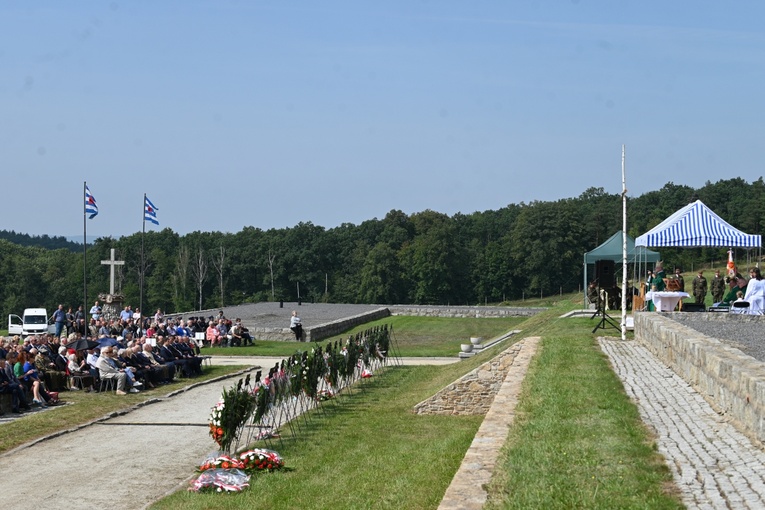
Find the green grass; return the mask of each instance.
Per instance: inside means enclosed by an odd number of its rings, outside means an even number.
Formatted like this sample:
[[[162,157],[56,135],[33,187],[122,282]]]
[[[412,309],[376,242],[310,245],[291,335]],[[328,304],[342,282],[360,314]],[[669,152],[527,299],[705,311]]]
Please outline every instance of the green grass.
[[[525,380],[515,423],[491,481],[488,508],[683,508],[664,462],[656,452],[651,434],[641,423],[636,407],[630,402],[591,332],[595,319],[557,319],[563,312],[580,307],[578,296],[522,323],[523,336],[538,335],[544,339]],[[478,428],[482,417],[418,416],[411,413],[412,406],[509,346],[508,341],[466,361],[448,366],[399,367],[369,381],[364,390],[340,402],[326,403],[327,414],[316,413],[297,439],[287,439],[276,447],[286,460],[287,471],[255,475],[248,490],[235,495],[176,493],[152,506],[156,509],[190,509],[259,507],[277,509],[300,508],[436,508]],[[600,330],[595,334],[618,336],[619,330]]]
[[[128,408],[150,399],[160,397],[177,390],[189,384],[207,380],[240,370],[245,367],[229,366],[205,367],[203,375],[192,379],[177,379],[173,384],[163,385],[134,394],[119,396],[113,392],[89,393],[82,391],[60,393],[60,399],[68,404],[56,407],[48,411],[29,414],[22,414],[20,418],[0,426],[0,453],[4,452],[34,439],[96,419],[108,414]]]
[[[379,325],[388,325],[393,327],[393,337],[398,355],[406,357],[441,356],[456,357],[462,343],[469,343],[470,336],[480,336],[487,340],[518,328],[527,318],[519,317],[481,319],[473,318],[451,318],[404,316],[393,316],[363,324],[333,337],[317,342],[323,346],[331,341],[347,339],[351,335]],[[235,356],[276,356],[287,357],[299,350],[311,349],[311,343],[290,341],[271,341],[255,340],[255,346],[223,348],[205,348],[203,354],[208,355]]]
[[[313,412],[309,426],[303,426],[295,439],[286,437],[274,446],[286,460],[286,471],[256,474],[251,480],[249,489],[239,494],[198,494],[180,491],[153,505],[154,509],[264,508],[281,509],[304,508],[356,509],[371,508],[436,508],[482,421],[483,417],[419,416],[412,413],[412,407],[465,373],[498,353],[503,348],[496,347],[465,362],[444,366],[397,367],[388,369],[384,375],[365,381],[363,390],[324,404],[326,413]]]
[[[650,434],[641,422],[637,409],[628,399],[618,378],[610,368],[607,360],[589,331],[594,321],[579,318],[553,321],[539,329],[543,340],[540,351],[530,367],[517,411],[516,422],[510,433],[490,486],[490,500],[486,508],[606,509],[617,508],[683,508],[680,500],[674,496],[670,473],[657,453]],[[601,331],[597,335],[618,335],[617,330]]]
[[[440,356],[455,357],[460,350],[460,343],[470,343],[470,337],[477,336],[488,340],[514,329],[520,329],[520,325],[525,321],[526,317],[494,318],[487,319],[475,318],[450,318],[407,316],[392,316],[356,327],[343,334],[341,338],[346,338],[350,335],[378,325],[388,325],[393,327],[393,335],[398,355],[406,357]]]

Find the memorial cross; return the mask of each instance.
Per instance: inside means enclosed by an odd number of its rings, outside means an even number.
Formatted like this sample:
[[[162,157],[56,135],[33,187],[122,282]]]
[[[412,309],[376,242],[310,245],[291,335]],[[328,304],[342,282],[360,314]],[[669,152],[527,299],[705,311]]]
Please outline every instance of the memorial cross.
[[[109,260],[102,260],[101,263],[103,265],[110,265],[110,295],[114,295],[115,291],[115,266],[120,265],[124,265],[125,261],[119,261],[115,260],[115,250],[113,247],[111,250],[111,256]]]

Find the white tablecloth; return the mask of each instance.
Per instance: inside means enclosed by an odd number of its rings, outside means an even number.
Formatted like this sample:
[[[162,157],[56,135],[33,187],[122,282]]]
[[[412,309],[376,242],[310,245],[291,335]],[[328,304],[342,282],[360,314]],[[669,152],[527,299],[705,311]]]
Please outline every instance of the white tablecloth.
[[[645,300],[652,300],[657,311],[673,311],[681,299],[686,297],[690,297],[690,294],[683,292],[674,292],[664,291],[660,292],[647,292]]]

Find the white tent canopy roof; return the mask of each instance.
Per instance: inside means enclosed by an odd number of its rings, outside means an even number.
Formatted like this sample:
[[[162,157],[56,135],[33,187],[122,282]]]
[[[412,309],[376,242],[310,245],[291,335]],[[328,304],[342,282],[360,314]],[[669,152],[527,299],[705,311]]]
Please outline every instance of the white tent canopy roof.
[[[635,240],[635,246],[658,247],[701,247],[705,246],[720,247],[739,247],[750,248],[761,247],[761,236],[744,233],[736,229],[726,222],[699,200],[677,211],[655,227]]]

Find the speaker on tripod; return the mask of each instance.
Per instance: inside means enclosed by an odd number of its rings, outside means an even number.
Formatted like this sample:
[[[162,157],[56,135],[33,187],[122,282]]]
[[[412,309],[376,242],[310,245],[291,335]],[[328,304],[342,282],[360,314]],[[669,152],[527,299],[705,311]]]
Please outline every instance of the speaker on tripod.
[[[614,261],[610,260],[598,260],[595,265],[597,282],[600,288],[608,289],[616,287],[614,271]]]

